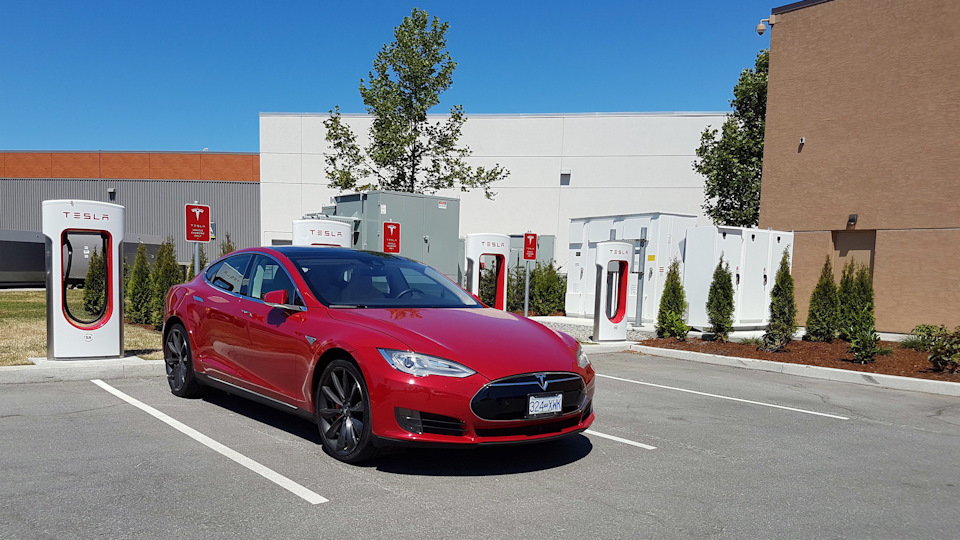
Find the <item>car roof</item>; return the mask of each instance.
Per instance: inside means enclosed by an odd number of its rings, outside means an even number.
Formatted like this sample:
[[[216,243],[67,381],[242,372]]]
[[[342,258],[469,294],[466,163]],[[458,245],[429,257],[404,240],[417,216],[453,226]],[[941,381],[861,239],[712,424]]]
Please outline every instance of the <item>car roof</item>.
[[[379,258],[392,259],[400,261],[410,261],[408,258],[376,251],[366,250],[357,250],[349,248],[326,246],[269,246],[267,249],[273,250],[288,257],[307,256],[325,258],[340,258],[349,257],[360,258],[364,256],[375,256]]]

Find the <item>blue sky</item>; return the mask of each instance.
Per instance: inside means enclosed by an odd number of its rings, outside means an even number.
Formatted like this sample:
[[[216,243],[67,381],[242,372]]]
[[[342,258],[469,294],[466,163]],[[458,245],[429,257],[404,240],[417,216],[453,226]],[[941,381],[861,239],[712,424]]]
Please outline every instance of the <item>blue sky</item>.
[[[758,37],[753,28],[771,9],[789,1],[565,1],[324,1],[144,1],[52,2],[6,2],[0,44],[3,66],[0,82],[0,150],[54,150],[259,151],[259,112],[324,112],[339,104],[343,112],[365,112],[357,88],[383,44],[393,39],[393,30],[415,6],[450,23],[447,46],[458,65],[453,85],[434,112],[443,113],[457,103],[469,114],[679,111],[728,111],[732,88],[743,68],[752,67],[757,51],[769,47],[769,33]]]

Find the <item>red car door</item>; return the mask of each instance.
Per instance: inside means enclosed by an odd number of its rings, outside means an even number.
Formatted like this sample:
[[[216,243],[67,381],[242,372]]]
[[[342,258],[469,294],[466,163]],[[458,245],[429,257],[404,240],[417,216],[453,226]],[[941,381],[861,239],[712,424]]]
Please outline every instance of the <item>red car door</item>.
[[[285,269],[277,260],[265,255],[258,255],[251,266],[248,294],[241,298],[239,307],[240,317],[245,323],[246,339],[242,347],[237,352],[237,363],[254,392],[297,406],[304,407],[309,398],[305,394],[304,365],[309,365],[312,359],[312,345],[303,332],[307,315],[307,311],[293,311],[269,306],[261,300],[266,293],[279,290],[287,291],[288,303],[303,305],[302,297]]]
[[[191,337],[198,371],[217,378],[234,378],[238,376],[234,356],[237,346],[246,339],[245,321],[239,317],[240,292],[245,284],[244,277],[246,269],[252,258],[251,254],[238,254],[217,263],[205,272],[203,285],[193,291],[188,317],[192,322],[193,335]]]

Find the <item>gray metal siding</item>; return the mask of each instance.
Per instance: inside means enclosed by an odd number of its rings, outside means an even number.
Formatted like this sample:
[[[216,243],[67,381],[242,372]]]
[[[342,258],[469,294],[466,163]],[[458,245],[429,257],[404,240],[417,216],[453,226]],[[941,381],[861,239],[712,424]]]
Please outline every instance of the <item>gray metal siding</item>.
[[[220,244],[226,233],[230,233],[233,243],[239,248],[257,246],[260,242],[260,182],[116,179],[94,179],[0,178],[0,229],[41,232],[41,204],[43,200],[62,199],[82,199],[116,203],[126,207],[125,234],[127,241],[135,242],[138,236],[164,238],[171,235],[175,239],[178,261],[187,262],[193,257],[193,244],[184,241],[184,205],[195,201],[211,206],[212,221],[217,223],[217,239],[207,244],[204,249],[210,261],[220,254]],[[117,190],[116,200],[111,201],[108,194],[109,187]]]

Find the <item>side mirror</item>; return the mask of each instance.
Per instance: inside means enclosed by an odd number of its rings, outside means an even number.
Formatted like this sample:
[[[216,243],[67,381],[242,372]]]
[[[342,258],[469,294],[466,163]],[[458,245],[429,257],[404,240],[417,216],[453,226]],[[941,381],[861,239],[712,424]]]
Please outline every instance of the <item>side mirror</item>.
[[[304,311],[307,309],[303,306],[295,305],[289,303],[289,296],[286,290],[276,290],[268,292],[263,295],[263,300],[265,304],[271,307],[292,311]]]
[[[265,293],[262,297],[265,303],[269,305],[280,304],[280,305],[287,304],[289,300],[288,294],[286,290],[276,290]]]

